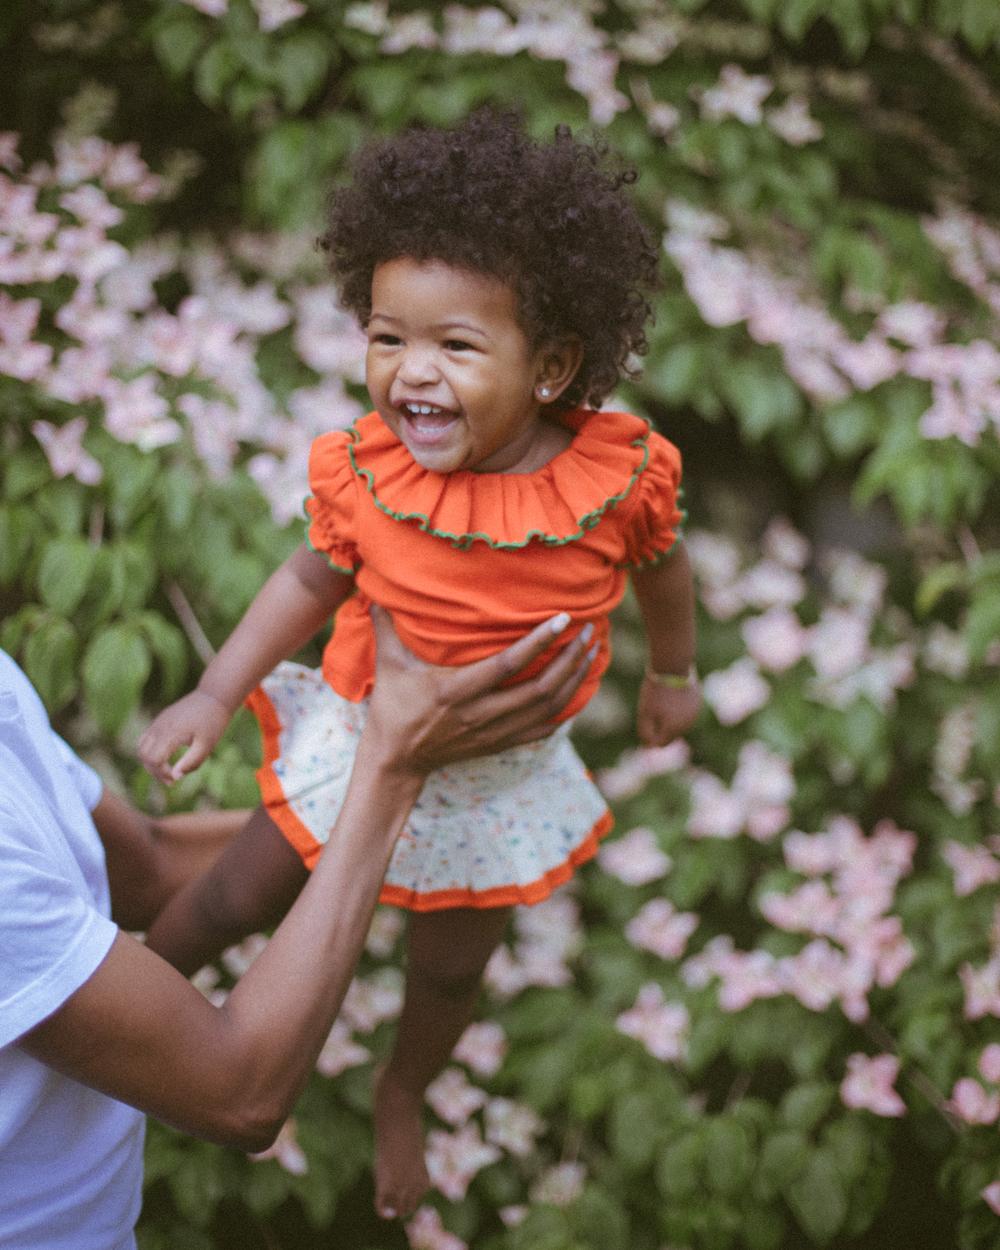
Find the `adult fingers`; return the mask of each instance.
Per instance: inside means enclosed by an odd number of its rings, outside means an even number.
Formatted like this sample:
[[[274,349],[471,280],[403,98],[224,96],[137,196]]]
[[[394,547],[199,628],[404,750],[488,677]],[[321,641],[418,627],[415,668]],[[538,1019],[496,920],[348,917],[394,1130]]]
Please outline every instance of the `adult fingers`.
[[[563,612],[543,622],[526,635],[499,653],[455,671],[456,681],[460,684],[462,692],[470,697],[495,689],[514,676],[550,647],[554,639],[566,629],[571,619],[568,613]]]
[[[466,705],[465,713],[469,728],[465,741],[467,747],[482,741],[488,741],[493,751],[546,737],[554,730],[554,718],[565,709],[584,679],[596,653],[596,648],[585,651],[587,638],[579,636],[573,640],[535,677],[504,690],[480,696]]]

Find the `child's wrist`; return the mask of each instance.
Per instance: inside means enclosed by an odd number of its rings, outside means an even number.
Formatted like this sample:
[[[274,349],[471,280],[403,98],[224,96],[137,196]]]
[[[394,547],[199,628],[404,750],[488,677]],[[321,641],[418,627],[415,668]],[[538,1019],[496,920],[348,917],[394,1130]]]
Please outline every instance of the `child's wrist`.
[[[655,685],[665,688],[678,690],[687,689],[697,684],[698,676],[694,663],[691,663],[685,671],[657,671],[648,663],[644,673],[644,679]]]
[[[196,688],[196,692],[201,695],[208,698],[220,708],[224,712],[226,716],[231,718],[235,714],[236,708],[226,698],[203,685],[200,682]]]

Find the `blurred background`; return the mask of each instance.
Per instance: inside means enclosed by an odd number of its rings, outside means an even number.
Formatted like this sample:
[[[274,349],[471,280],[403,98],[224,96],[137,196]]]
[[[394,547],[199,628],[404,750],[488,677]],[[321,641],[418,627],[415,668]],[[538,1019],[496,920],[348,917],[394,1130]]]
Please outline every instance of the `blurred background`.
[[[165,794],[136,765],[133,745],[151,713],[189,687],[272,568],[299,542],[308,443],[365,411],[361,339],[327,279],[315,245],[326,193],[361,140],[412,123],[449,124],[483,101],[517,106],[538,136],[560,123],[600,132],[640,173],[635,197],[663,247],[663,282],[642,374],[613,398],[651,420],[684,451],[688,542],[698,577],[705,712],[687,744],[636,752],[631,711],[644,659],[630,604],[619,613],[616,667],[580,725],[579,742],[617,810],[617,832],[572,888],[519,917],[489,971],[487,1022],[473,1027],[428,1101],[429,1153],[437,1190],[406,1231],[371,1217],[369,1083],[399,1007],[399,916],[380,911],[355,985],[298,1112],[267,1159],[250,1159],[150,1126],[143,1250],[411,1247],[488,1250],[892,1250],[987,1250],[1000,1244],[1000,553],[997,548],[1000,489],[1000,8],[991,0],[510,0],[496,5],[264,0],[6,0],[0,15],[0,643],[23,663],[61,728],[113,784],[152,808],[253,804],[256,729],[239,718],[210,762]],[[255,954],[252,941],[200,976],[205,993],[222,996]]]

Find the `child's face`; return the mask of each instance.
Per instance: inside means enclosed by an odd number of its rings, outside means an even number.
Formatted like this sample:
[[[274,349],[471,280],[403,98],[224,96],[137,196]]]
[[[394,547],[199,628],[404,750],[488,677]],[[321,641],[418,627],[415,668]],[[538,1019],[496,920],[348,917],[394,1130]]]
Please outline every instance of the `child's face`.
[[[535,389],[545,378],[546,353],[533,350],[518,321],[515,292],[505,284],[489,276],[454,268],[443,262],[397,258],[375,268],[372,284],[372,309],[367,331],[366,379],[371,398],[380,415],[422,467],[445,474],[463,469],[485,472],[516,471],[530,461],[545,424]]]

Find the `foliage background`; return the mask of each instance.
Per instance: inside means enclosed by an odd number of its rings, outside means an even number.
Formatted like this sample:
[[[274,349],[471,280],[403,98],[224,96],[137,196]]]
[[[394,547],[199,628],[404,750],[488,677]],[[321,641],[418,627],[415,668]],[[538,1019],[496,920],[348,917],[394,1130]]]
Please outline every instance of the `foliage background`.
[[[630,708],[643,658],[627,606],[619,621],[617,664],[580,737],[616,805],[621,836],[564,897],[523,915],[493,967],[484,1015],[503,1031],[475,1030],[434,1100],[432,1157],[440,1193],[405,1234],[370,1217],[369,1058],[385,1052],[398,999],[398,936],[391,914],[379,917],[354,991],[316,1077],[274,1158],[254,1162],[151,1126],[143,1246],[412,1246],[566,1250],[584,1248],[994,1247],[1000,1239],[1000,1047],[1000,828],[1000,556],[996,555],[1000,409],[1000,233],[995,133],[1000,111],[1000,11],[991,0],[626,0],[615,3],[508,0],[502,5],[349,4],[323,0],[8,0],[0,17],[0,584],[3,645],[22,661],[61,724],[117,784],[151,806],[253,802],[254,729],[239,720],[211,762],[168,794],[156,792],[131,755],[143,718],[187,686],[269,571],[295,544],[308,440],[362,411],[358,345],[311,248],[326,188],[361,137],[416,121],[447,124],[484,99],[518,104],[533,130],[596,124],[640,171],[640,207],[663,236],[665,282],[644,375],[620,394],[681,444],[702,606],[700,659],[708,706],[686,749],[632,753]],[[201,980],[218,995],[253,954],[252,945]]]

